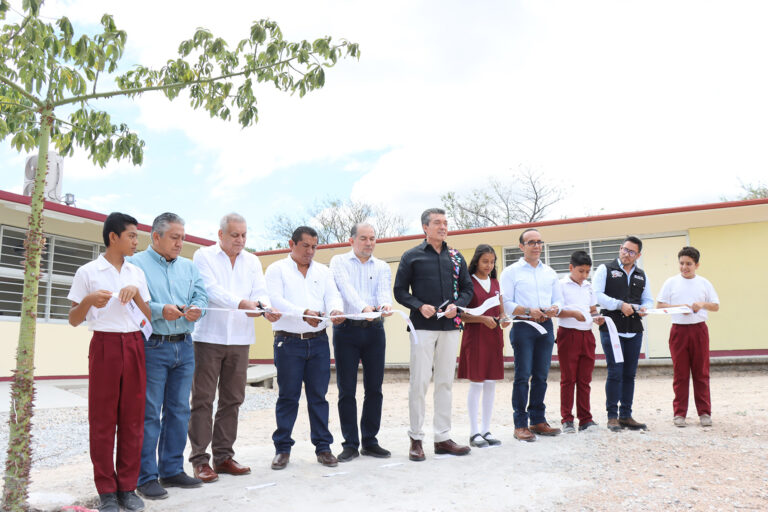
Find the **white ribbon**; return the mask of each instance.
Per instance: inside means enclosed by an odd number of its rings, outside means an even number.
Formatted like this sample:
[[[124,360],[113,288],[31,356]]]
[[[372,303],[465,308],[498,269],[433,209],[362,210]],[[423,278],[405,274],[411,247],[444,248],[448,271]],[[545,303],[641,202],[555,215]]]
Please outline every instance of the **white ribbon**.
[[[133,300],[131,300],[124,305],[128,310],[131,316],[144,335],[146,339],[149,339],[153,331],[151,323],[137,306]],[[113,291],[112,297],[119,300],[119,294]]]
[[[608,331],[612,349],[615,363],[624,363],[623,355],[617,329],[613,320],[609,317],[603,317]]]
[[[487,310],[500,305],[500,300],[499,295],[494,295],[496,296],[491,297],[486,300],[480,305],[474,308],[469,308],[458,306],[456,308],[469,314],[477,316],[481,315],[487,311]],[[437,312],[437,319],[441,318],[445,316],[445,312]]]
[[[646,310],[646,314],[659,314],[663,315],[680,314],[689,314],[694,312],[687,306],[674,306],[676,307],[662,308],[655,308]]]

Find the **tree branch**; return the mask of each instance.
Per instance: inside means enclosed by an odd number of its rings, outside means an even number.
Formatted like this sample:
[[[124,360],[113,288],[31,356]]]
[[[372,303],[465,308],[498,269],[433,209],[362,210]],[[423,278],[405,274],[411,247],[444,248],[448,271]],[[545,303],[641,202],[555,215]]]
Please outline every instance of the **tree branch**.
[[[238,72],[231,73],[209,78],[177,83],[120,90],[103,93],[91,94],[69,98],[53,103],[53,107],[58,107],[66,104],[82,102],[94,99],[98,99],[137,94],[153,91],[174,89],[175,88],[183,89],[193,85],[204,84],[247,74],[274,67],[297,59],[297,56],[292,58],[280,61],[273,64],[248,69]]]
[[[44,106],[43,102],[33,95],[29,93],[21,87],[13,82],[4,77],[5,76],[0,75],[0,81],[14,90],[32,102],[39,107],[43,107]]]

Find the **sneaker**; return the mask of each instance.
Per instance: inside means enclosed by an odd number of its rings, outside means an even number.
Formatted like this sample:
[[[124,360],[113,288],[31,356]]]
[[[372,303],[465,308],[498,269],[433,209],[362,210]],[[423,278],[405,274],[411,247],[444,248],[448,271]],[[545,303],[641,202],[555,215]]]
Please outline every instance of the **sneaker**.
[[[580,422],[578,429],[580,432],[586,430],[587,430],[591,427],[597,427],[598,425],[595,421],[589,420],[591,421],[584,422]]]
[[[712,420],[711,415],[707,414],[704,414],[700,415],[700,425],[703,427],[712,427]]]
[[[174,476],[160,479],[160,484],[165,487],[195,488],[202,486],[203,483],[201,479],[191,477],[182,471],[182,472]]]
[[[562,432],[567,434],[576,432],[573,421],[567,421],[562,423]]]
[[[120,509],[117,498],[116,493],[105,493],[103,494],[99,494],[100,503],[98,509],[101,512],[120,512]]]
[[[673,421],[674,426],[679,427],[677,428],[682,428],[686,427],[686,418],[682,416],[674,416]]]
[[[145,510],[144,502],[136,495],[134,491],[118,491],[117,496],[117,500],[120,506],[127,512],[140,512]]]
[[[502,444],[502,442],[494,437],[492,435],[490,432],[487,432],[481,436],[487,441],[490,446],[497,446]]]
[[[355,458],[359,456],[359,453],[357,449],[350,447],[344,447],[343,450],[337,457],[338,462],[348,462]]]
[[[470,437],[470,441],[469,442],[470,446],[480,448],[488,447],[489,444],[480,433],[476,433]]]
[[[136,490],[143,497],[150,500],[154,500],[165,499],[168,497],[168,493],[160,484],[157,480],[152,480],[138,486]]]

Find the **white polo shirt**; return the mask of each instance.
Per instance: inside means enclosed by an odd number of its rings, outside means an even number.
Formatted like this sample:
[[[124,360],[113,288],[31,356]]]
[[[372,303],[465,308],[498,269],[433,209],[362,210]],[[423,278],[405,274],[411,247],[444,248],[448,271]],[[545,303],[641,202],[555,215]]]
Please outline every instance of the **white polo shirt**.
[[[142,299],[147,303],[150,299],[150,294],[148,289],[144,272],[137,266],[125,260],[119,272],[102,254],[97,259],[82,266],[76,272],[67,299],[79,304],[91,293],[100,290],[105,290],[115,293],[130,285],[136,286]],[[117,299],[113,297],[104,308],[90,307],[86,315],[86,322],[89,330],[94,331],[115,332],[126,333],[140,330],[128,309]]]
[[[193,255],[193,260],[203,280],[208,298],[208,306],[212,308],[237,309],[242,300],[259,301],[264,305],[269,307],[270,303],[265,280],[259,258],[247,250],[243,250],[236,256],[234,265],[218,243],[212,246],[199,248]],[[208,311],[196,324],[192,336],[194,341],[226,345],[249,345],[255,341],[254,317],[249,317],[243,312]]]
[[[707,279],[697,275],[688,280],[679,274],[666,280],[659,293],[657,300],[664,303],[675,305],[690,305],[696,302],[709,302],[719,304],[719,299],[712,284]],[[672,324],[694,324],[707,321],[708,313],[704,308],[695,313],[671,315]]]
[[[585,321],[580,321],[574,318],[558,318],[559,326],[569,328],[587,331],[592,329],[592,319],[590,313],[590,307],[597,304],[597,299],[591,284],[588,280],[584,280],[581,285],[573,281],[570,276],[564,276],[559,283],[563,298],[564,309],[569,310],[577,309],[583,313],[585,317]]]
[[[307,309],[328,314],[333,310],[343,311],[343,303],[330,270],[325,265],[312,261],[308,269],[306,277],[299,271],[298,266],[289,254],[286,258],[272,263],[266,270],[265,277],[272,305],[282,313],[292,313],[300,315]],[[323,320],[317,327],[313,327],[299,317],[284,316],[272,324],[273,331],[280,330],[295,333],[302,333],[317,332],[323,330],[328,326],[329,322]]]

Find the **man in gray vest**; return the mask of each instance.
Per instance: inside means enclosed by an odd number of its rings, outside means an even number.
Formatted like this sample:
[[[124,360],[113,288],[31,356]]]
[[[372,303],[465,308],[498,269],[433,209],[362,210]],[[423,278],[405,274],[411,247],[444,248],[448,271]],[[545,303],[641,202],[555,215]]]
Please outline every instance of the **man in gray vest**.
[[[653,300],[648,279],[644,271],[636,266],[636,262],[641,256],[642,242],[638,237],[628,236],[621,245],[618,259],[598,267],[595,273],[593,285],[603,315],[612,319],[618,331],[624,362],[616,363],[608,331],[604,323],[600,328],[601,341],[607,364],[606,395],[606,407],[608,419],[607,428],[614,432],[626,428],[634,430],[646,430],[646,425],[632,418],[632,406],[636,373],[643,335],[642,317],[646,315],[645,310],[653,306]]]

